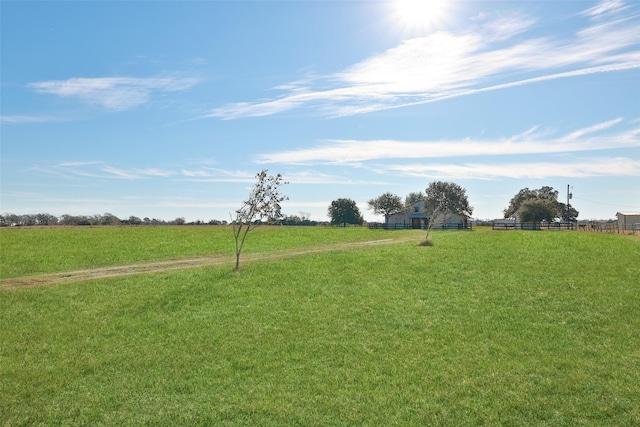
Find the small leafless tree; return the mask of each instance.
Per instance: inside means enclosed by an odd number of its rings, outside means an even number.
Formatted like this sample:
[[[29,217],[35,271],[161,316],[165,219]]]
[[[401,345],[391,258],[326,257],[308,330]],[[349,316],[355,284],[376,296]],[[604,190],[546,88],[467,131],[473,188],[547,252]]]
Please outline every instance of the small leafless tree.
[[[256,175],[257,182],[253,188],[248,199],[243,202],[241,207],[235,211],[235,218],[232,223],[234,233],[236,261],[234,271],[239,271],[241,253],[248,233],[260,223],[264,220],[272,222],[282,217],[280,202],[288,199],[288,197],[282,194],[280,188],[283,185],[288,183],[283,180],[282,174],[272,175],[268,175],[268,170],[265,169]]]

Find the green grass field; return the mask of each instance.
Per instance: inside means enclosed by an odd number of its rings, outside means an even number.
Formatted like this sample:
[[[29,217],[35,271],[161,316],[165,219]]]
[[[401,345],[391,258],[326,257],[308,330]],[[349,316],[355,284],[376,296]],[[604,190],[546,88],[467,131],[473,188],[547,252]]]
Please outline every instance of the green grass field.
[[[2,265],[0,271],[0,279],[73,270],[169,259],[178,259],[196,256],[217,255],[234,256],[233,232],[230,227],[181,226],[177,227],[160,226],[156,227],[88,227],[52,228],[0,228],[0,249],[2,253]],[[242,254],[261,253],[287,249],[303,248],[314,245],[371,240],[375,233],[365,228],[355,227],[346,229],[326,227],[275,227],[279,231],[275,234],[270,227],[260,227],[252,231]],[[379,238],[388,237],[383,233],[378,233]]]
[[[42,287],[0,291],[0,425],[214,425],[218,426],[461,425],[640,426],[640,241],[639,237],[575,232],[477,231],[437,231],[432,234],[434,247],[418,247],[422,232],[403,231],[402,237],[415,237],[414,241],[305,254],[285,259],[245,262],[237,274],[229,265]],[[115,228],[0,230],[2,278],[215,253],[233,255],[232,232],[222,227]],[[361,229],[277,227],[256,230],[247,243],[247,254],[333,243],[385,239],[399,232]]]

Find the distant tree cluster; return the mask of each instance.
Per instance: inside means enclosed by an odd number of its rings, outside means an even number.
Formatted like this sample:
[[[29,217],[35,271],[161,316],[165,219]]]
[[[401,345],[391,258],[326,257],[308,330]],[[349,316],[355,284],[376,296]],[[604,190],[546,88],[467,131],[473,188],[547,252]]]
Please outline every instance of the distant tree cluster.
[[[45,213],[32,215],[18,215],[11,213],[0,215],[0,226],[24,226],[47,225],[57,225],[61,223],[61,219],[53,215]]]
[[[48,213],[19,215],[11,213],[0,214],[0,227],[21,226],[97,226],[120,225],[227,225],[228,221],[211,220],[207,222],[201,221],[186,222],[185,218],[179,217],[170,221],[159,219],[146,217],[142,219],[135,216],[131,216],[126,219],[121,219],[110,213],[91,215],[73,215],[65,214],[61,216],[56,216]]]
[[[117,225],[153,226],[166,225],[207,225],[222,226],[231,224],[228,220],[222,220],[212,219],[208,221],[198,220],[187,222],[182,216],[169,221],[155,218],[131,216],[126,219],[121,219],[114,215],[109,213],[93,215],[67,215],[57,216],[45,213],[41,214],[33,214],[19,215],[11,213],[0,214],[0,227],[33,226],[94,226]],[[310,219],[310,213],[300,212],[300,215],[285,215],[280,220],[263,222],[257,219],[256,224],[271,224],[295,226],[310,226],[327,225],[329,222],[321,222]]]
[[[456,183],[435,181],[426,186],[425,192],[413,192],[408,194],[403,202],[402,198],[392,193],[388,192],[368,201],[368,207],[377,215],[383,215],[387,226],[390,217],[397,214],[408,212],[416,202],[424,202],[424,214],[429,215],[426,239],[428,241],[429,233],[434,223],[442,220],[448,215],[454,214],[462,216],[471,216],[473,208],[468,201],[465,189]],[[328,209],[328,214],[331,219],[331,224],[340,224],[344,226],[348,224],[359,225],[363,223],[363,219],[355,202],[350,199],[342,198],[333,201]]]
[[[565,222],[575,222],[578,216],[579,212],[570,205],[568,206],[558,200],[559,192],[548,186],[544,186],[539,189],[533,189],[525,188],[521,190],[510,200],[509,207],[504,210],[504,218],[517,218],[522,222],[540,222],[544,221],[551,222],[560,219]]]
[[[369,201],[369,208],[373,210],[374,214],[380,215],[384,215],[386,224],[388,225],[389,216],[401,213],[408,212],[416,202],[423,202],[423,212],[429,218],[425,243],[428,243],[429,235],[434,224],[442,220],[448,215],[454,214],[462,216],[471,216],[473,208],[468,201],[465,189],[456,183],[439,181],[433,181],[427,186],[424,192],[411,192],[405,197],[404,204],[400,197],[391,193],[385,193],[378,197]]]
[[[315,226],[324,224],[317,221],[310,220],[310,214],[303,212],[301,212],[299,216],[297,215],[289,215],[285,216],[280,220],[280,224],[284,225],[299,226]]]

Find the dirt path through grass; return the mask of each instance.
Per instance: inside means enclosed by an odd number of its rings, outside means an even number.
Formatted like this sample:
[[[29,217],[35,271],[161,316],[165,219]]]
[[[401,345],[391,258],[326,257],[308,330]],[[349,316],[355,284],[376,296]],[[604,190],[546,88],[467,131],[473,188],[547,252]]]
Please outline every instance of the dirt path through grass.
[[[1,288],[5,290],[28,287],[55,285],[81,281],[85,281],[141,274],[146,274],[227,264],[233,264],[236,259],[232,256],[222,256],[218,256],[181,259],[160,261],[118,266],[96,268],[4,279],[1,283]],[[242,255],[241,262],[287,258],[305,254],[326,252],[345,249],[408,242],[416,239],[404,237],[405,238],[393,238],[359,242],[355,242],[319,245],[306,248],[300,248],[271,252]]]

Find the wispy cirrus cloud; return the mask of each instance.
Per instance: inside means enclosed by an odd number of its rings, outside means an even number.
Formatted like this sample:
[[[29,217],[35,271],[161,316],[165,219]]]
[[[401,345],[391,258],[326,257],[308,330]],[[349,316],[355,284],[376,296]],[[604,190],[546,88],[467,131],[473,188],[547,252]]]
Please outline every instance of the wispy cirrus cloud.
[[[594,19],[600,19],[604,16],[619,12],[629,7],[621,0],[604,0],[599,3],[595,6],[588,9],[582,12],[583,15],[590,17]]]
[[[255,172],[241,171],[236,170],[234,171],[210,167],[200,167],[194,168],[181,168],[180,173],[183,179],[194,182],[219,182],[242,183],[247,183],[255,181]]]
[[[118,77],[103,77],[101,78],[72,78],[65,80],[55,80],[31,83],[27,86],[39,93],[49,94],[67,98],[76,98],[84,102],[113,111],[122,111],[133,108],[151,101],[151,95],[156,92],[174,92],[189,89],[199,82],[194,78],[156,77],[146,78]]]
[[[600,177],[607,176],[626,176],[635,177],[640,176],[640,160],[623,157],[608,158],[608,157],[583,159],[578,161],[560,162],[529,162],[493,164],[470,163],[462,164],[420,164],[379,166],[379,170],[384,173],[392,173],[396,175],[435,179],[460,179],[491,180],[504,178],[523,179],[545,179],[553,177],[574,178]]]
[[[84,179],[88,178],[104,180],[136,180],[159,179],[171,179],[183,181],[202,182],[251,183],[255,181],[255,172],[238,170],[226,170],[218,168],[200,166],[198,160],[186,167],[174,166],[169,168],[165,167],[123,167],[100,161],[69,161],[47,166],[36,166],[31,170],[44,174],[70,179]]]
[[[5,115],[0,117],[0,123],[5,124],[23,124],[44,123],[57,121],[61,120],[50,116],[40,116],[18,115]]]
[[[32,169],[38,172],[70,179],[77,178],[94,178],[105,179],[130,180],[145,179],[153,177],[161,177],[168,178],[176,175],[176,172],[168,169],[150,168],[131,168],[127,169],[114,167],[104,162],[98,161],[75,161],[73,162],[65,162],[50,166],[43,167],[39,166]]]
[[[101,161],[76,161],[74,162],[65,162],[53,165],[33,167],[32,171],[51,176],[55,176],[69,180],[76,180],[84,183],[108,180],[123,181],[165,179],[182,182],[205,183],[251,184],[255,182],[256,172],[245,170],[228,170],[217,168],[199,166],[196,161],[192,166],[171,168],[126,168],[114,166]],[[288,183],[299,185],[319,184],[326,185],[382,185],[386,182],[361,179],[356,173],[352,178],[347,178],[344,174],[338,175],[307,169],[300,170],[290,169],[286,174],[286,179]]]
[[[402,159],[483,156],[564,153],[635,147],[640,147],[640,127],[614,133],[601,133],[622,122],[620,117],[609,121],[600,123],[555,137],[549,132],[536,127],[520,134],[495,140],[484,140],[465,138],[457,140],[435,141],[364,140],[330,140],[316,147],[258,155],[257,159],[258,163],[311,164],[317,163],[326,164],[356,163],[384,159]]]
[[[488,14],[475,18],[475,30],[460,34],[437,32],[428,36],[406,40],[399,45],[362,61],[332,75],[279,86],[285,93],[274,99],[229,104],[215,109],[205,116],[227,119],[272,115],[293,109],[306,107],[314,109],[327,116],[343,116],[430,102],[492,90],[498,90],[542,81],[640,68],[640,18],[638,13],[626,14],[626,5],[620,0],[605,0],[597,6],[584,11],[585,22],[580,30],[569,36],[526,37],[527,33],[536,23],[535,17],[515,15],[493,19]]]
[[[626,157],[610,157],[600,156],[578,159],[576,153],[583,153],[608,150],[640,148],[640,128],[636,126],[629,129],[612,132],[625,121],[621,118],[615,118],[560,135],[552,131],[535,126],[519,134],[494,140],[466,138],[444,141],[352,140],[331,140],[312,148],[258,155],[257,162],[265,164],[274,163],[305,166],[344,165],[366,169],[380,176],[398,176],[437,179],[465,179],[488,180],[505,178],[526,179],[539,179],[553,177],[568,177],[579,178],[603,176],[640,176],[640,160]],[[495,157],[518,156],[523,155],[541,155],[549,157],[550,161],[514,162],[495,162]],[[445,158],[465,159],[460,161],[437,161]],[[477,157],[480,161],[469,161],[469,157]],[[637,125],[636,120],[630,120],[631,125]],[[573,153],[570,157],[560,154]]]

